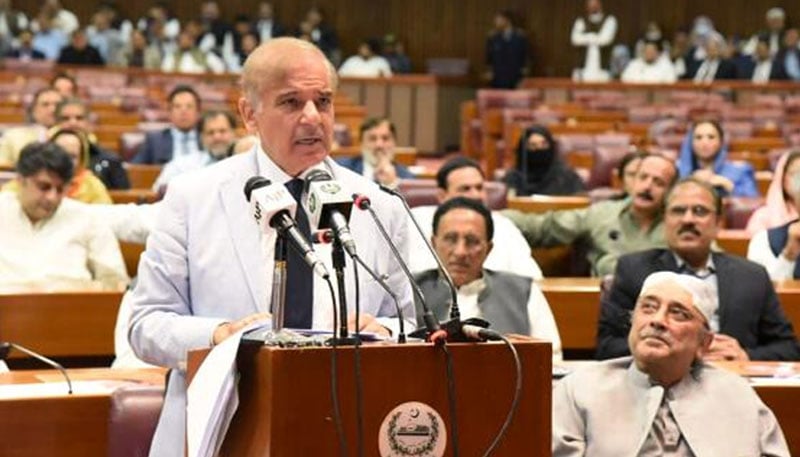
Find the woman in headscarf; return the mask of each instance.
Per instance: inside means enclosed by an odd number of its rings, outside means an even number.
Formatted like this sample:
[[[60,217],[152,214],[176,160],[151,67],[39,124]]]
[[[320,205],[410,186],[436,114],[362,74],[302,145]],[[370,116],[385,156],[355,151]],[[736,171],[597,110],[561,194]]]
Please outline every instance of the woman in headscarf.
[[[793,180],[800,179],[800,160],[800,151],[792,151],[782,155],[776,165],[773,177],[767,192],[765,205],[757,209],[749,219],[746,229],[748,234],[752,235],[761,230],[777,227],[798,218],[795,201],[791,190]]]
[[[695,124],[690,130],[682,144],[678,161],[678,168],[681,178],[692,176],[713,186],[721,196],[755,197],[759,195],[756,185],[754,171],[751,165],[746,163],[735,163],[727,160],[728,153],[727,146],[724,142],[724,134],[720,124],[712,120],[704,120]]]
[[[89,162],[89,141],[85,134],[76,130],[55,127],[48,132],[48,142],[57,144],[71,157],[74,168],[74,174],[65,192],[66,197],[86,203],[100,203],[109,204],[113,202],[105,186],[99,178],[95,176],[87,166]],[[18,192],[17,180],[11,180],[3,186],[2,191]]]
[[[526,196],[534,194],[553,195],[569,195],[585,192],[585,185],[579,176],[563,162],[559,156],[556,143],[548,129],[542,126],[534,126],[525,130],[519,141],[516,156],[516,168],[508,172],[505,179],[510,191],[520,196]]]
[[[90,144],[86,135],[80,131],[63,128],[57,128],[50,131],[49,141],[62,147],[72,158],[75,171],[66,193],[67,197],[86,203],[100,203],[109,204],[113,202],[103,182],[88,169]]]

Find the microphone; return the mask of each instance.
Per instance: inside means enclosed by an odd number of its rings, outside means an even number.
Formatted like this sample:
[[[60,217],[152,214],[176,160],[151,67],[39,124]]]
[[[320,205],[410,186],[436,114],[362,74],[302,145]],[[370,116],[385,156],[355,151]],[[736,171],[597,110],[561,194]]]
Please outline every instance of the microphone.
[[[461,326],[461,331],[469,338],[476,340],[486,340],[501,341],[502,337],[499,333],[493,330],[486,328],[481,327],[477,325],[465,324]]]
[[[433,334],[441,329],[438,321],[431,311],[419,286],[414,279],[406,263],[400,254],[371,205],[371,201],[367,196],[358,194],[353,194],[353,200],[355,205],[358,209],[368,211],[401,268],[405,275],[408,279],[415,294],[423,308],[423,320],[429,334]]]
[[[324,279],[328,279],[330,275],[324,264],[315,253],[312,246],[300,231],[290,213],[296,209],[297,203],[284,185],[272,185],[271,180],[258,176],[254,176],[247,181],[244,188],[244,192],[247,199],[251,204],[252,211],[257,223],[264,231],[268,226],[276,230],[290,242],[316,274]]]
[[[348,222],[352,207],[352,200],[344,193],[342,186],[326,171],[317,169],[312,171],[306,176],[305,186],[308,197],[309,221],[312,228],[321,229],[331,229],[336,237],[350,256],[354,258],[357,257],[355,242],[348,226]]]
[[[463,327],[467,324],[485,328],[489,326],[488,322],[479,318],[471,318],[462,323],[457,301],[457,289],[453,283],[452,278],[438,255],[431,245],[424,232],[416,219],[403,195],[395,190],[380,184],[379,188],[383,191],[399,199],[407,214],[416,228],[425,245],[437,263],[438,270],[441,276],[445,278],[447,284],[450,289],[451,297],[450,320],[440,325],[440,329],[428,336],[428,340],[436,342],[446,338],[455,341],[464,340],[467,336],[463,331]]]
[[[60,364],[42,355],[20,345],[9,342],[2,342],[0,345],[0,361],[6,360],[8,354],[12,348],[17,350],[37,359],[51,367],[57,369],[63,374],[68,386],[68,394],[73,394],[73,391],[71,381],[64,367]]]

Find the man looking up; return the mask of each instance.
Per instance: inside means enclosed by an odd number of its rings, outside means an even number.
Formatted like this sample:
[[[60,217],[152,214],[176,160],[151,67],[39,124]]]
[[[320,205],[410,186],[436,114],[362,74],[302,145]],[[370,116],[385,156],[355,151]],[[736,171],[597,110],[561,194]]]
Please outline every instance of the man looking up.
[[[661,270],[648,275],[644,281],[633,311],[627,343],[633,356],[606,361],[576,372],[558,382],[553,392],[552,447],[554,457],[577,456],[613,457],[626,455],[649,456],[661,455],[702,456],[790,456],[789,450],[777,420],[744,379],[738,375],[706,365],[703,361],[715,336],[709,325],[716,307],[716,297],[709,284],[699,278]]]

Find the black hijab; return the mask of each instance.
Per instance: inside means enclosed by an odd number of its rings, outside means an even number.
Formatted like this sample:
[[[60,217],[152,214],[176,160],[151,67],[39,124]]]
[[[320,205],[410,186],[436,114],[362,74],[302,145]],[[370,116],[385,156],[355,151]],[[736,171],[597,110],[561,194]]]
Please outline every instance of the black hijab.
[[[549,130],[543,126],[536,125],[526,129],[520,139],[516,152],[516,167],[509,175],[507,181],[508,185],[516,190],[518,195],[544,194],[549,195],[569,195],[582,192],[585,188],[579,176],[560,159],[558,152],[557,144]],[[544,149],[528,150],[528,138],[533,134],[539,134],[546,139],[548,147]]]

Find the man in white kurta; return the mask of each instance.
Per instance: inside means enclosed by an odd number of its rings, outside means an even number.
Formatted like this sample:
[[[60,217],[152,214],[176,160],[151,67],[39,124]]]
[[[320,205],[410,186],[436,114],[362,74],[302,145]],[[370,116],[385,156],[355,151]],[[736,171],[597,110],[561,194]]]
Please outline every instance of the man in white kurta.
[[[713,336],[708,323],[716,307],[716,301],[709,285],[697,277],[662,271],[651,274],[645,281],[633,314],[629,342],[633,356],[609,360],[571,374],[557,384],[553,393],[552,440],[553,456],[683,456],[790,456],[783,434],[774,416],[744,379],[735,374],[704,364],[701,359],[710,346]]]
[[[543,278],[541,270],[530,254],[530,247],[520,231],[511,220],[494,210],[492,216],[494,227],[494,246],[483,264],[484,268],[496,271],[508,272],[538,280]],[[438,201],[442,203],[456,196],[462,196],[479,200],[485,204],[487,199],[484,184],[485,179],[478,163],[472,160],[464,157],[456,157],[443,164],[437,173]],[[417,273],[437,267],[435,260],[430,254],[421,237],[414,233],[409,236],[411,254],[409,265],[411,271]],[[433,217],[437,207],[433,205],[413,207],[411,212],[425,234],[425,239],[431,238]]]
[[[63,197],[64,186],[71,176],[71,163],[68,155],[55,145],[35,143],[24,148],[18,166],[19,193],[0,192],[0,237],[3,241],[3,247],[0,251],[0,290],[22,290],[107,289],[119,290],[127,286],[128,278],[119,246],[110,227],[94,215],[85,204]]]

